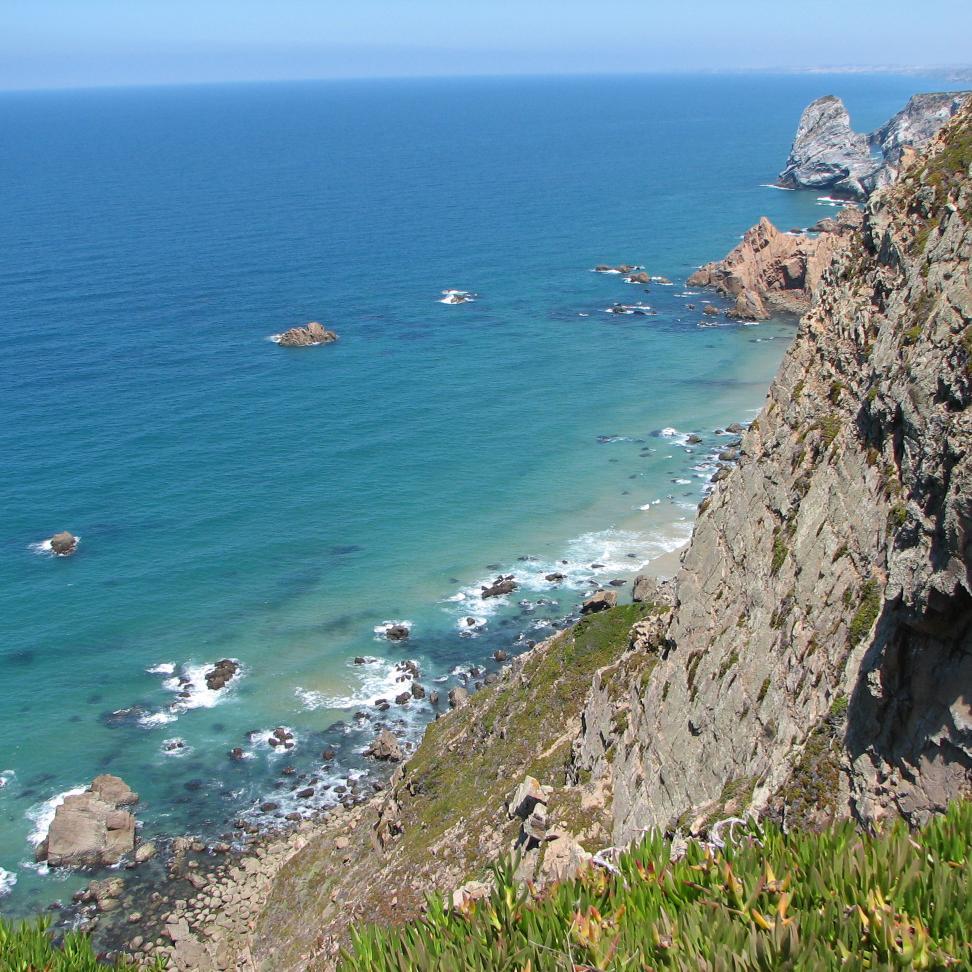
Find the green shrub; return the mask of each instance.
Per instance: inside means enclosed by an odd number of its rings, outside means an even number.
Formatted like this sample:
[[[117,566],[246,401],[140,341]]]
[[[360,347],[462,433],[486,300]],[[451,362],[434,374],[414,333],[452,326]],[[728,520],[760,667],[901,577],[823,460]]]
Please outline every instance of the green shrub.
[[[13,925],[0,918],[0,972],[106,972],[110,970],[134,970],[136,966],[120,958],[111,964],[99,963],[88,937],[78,932],[68,933],[60,944],[55,944],[46,919]],[[155,970],[163,970],[167,965],[160,959],[145,968]]]
[[[778,528],[774,533],[771,567],[771,574],[776,576],[788,556],[789,550]]]
[[[882,600],[879,584],[876,580],[870,579],[863,584],[860,593],[859,606],[851,621],[849,629],[849,641],[852,646],[856,646],[869,632],[879,614]]]
[[[898,503],[893,506],[889,513],[889,523],[894,528],[899,528],[903,526],[907,520],[907,509],[905,505]]]
[[[828,414],[820,419],[817,424],[822,433],[823,442],[828,446],[832,444],[841,430],[841,421],[835,414]]]
[[[960,801],[912,835],[901,821],[874,837],[858,832],[850,821],[833,825],[816,834],[796,831],[785,835],[773,825],[741,836],[719,856],[690,841],[686,855],[673,863],[670,843],[655,832],[619,858],[617,875],[597,868],[540,892],[516,883],[510,862],[495,868],[495,888],[490,897],[450,911],[439,897],[430,897],[425,917],[400,927],[359,927],[352,931],[352,945],[339,958],[339,972],[431,972],[435,970],[526,972],[568,969],[604,972],[641,969],[692,970],[861,972],[865,969],[943,969],[972,967],[972,896],[968,892],[968,862],[972,847],[972,803]]]

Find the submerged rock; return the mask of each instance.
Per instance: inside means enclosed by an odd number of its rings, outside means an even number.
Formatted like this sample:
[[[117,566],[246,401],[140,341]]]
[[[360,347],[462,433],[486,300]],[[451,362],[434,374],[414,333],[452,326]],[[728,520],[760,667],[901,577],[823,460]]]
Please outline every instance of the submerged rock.
[[[221,690],[238,672],[240,667],[237,661],[230,659],[222,659],[215,664],[214,668],[205,673],[205,680],[207,688],[211,690]]]
[[[493,597],[503,596],[512,593],[518,589],[518,585],[513,579],[512,575],[498,577],[491,585],[482,587],[481,596],[483,599]]]

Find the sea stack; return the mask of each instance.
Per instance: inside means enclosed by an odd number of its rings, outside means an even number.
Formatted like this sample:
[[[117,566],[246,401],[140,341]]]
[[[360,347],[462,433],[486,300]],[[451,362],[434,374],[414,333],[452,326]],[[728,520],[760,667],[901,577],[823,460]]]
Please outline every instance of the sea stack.
[[[872,173],[877,166],[869,151],[867,136],[853,132],[848,111],[839,97],[828,95],[811,103],[803,112],[787,162],[779,177],[779,185],[788,188],[830,189],[852,198],[862,198],[865,194],[860,181]]]
[[[289,347],[306,347],[332,343],[338,340],[338,335],[334,332],[327,329],[319,322],[311,322],[304,326],[291,328],[279,335],[277,342],[280,346]]]

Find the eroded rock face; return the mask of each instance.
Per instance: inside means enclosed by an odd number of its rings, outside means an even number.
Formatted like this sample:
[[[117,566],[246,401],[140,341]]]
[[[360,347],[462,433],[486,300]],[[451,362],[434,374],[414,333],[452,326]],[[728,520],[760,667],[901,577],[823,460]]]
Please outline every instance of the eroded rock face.
[[[291,347],[305,347],[331,343],[338,341],[338,335],[334,332],[327,329],[318,322],[311,322],[305,326],[292,328],[282,333],[276,341],[280,346]]]
[[[933,138],[945,123],[951,119],[972,97],[970,92],[917,94],[908,101],[907,105],[884,125],[869,136],[871,144],[881,150],[883,161],[881,168],[864,182],[868,192],[896,181],[902,165]]]
[[[811,294],[819,284],[823,271],[829,264],[840,237],[860,227],[864,217],[858,209],[849,206],[836,218],[816,224],[820,235],[815,237],[780,232],[765,216],[745,234],[742,241],[722,260],[706,264],[687,279],[690,286],[710,287],[735,300],[735,305],[727,312],[728,316],[739,319],[762,320],[770,318],[774,311],[801,313],[809,307]]]
[[[867,137],[853,131],[847,111],[840,99],[832,95],[818,99],[804,110],[786,166],[779,176],[779,184],[784,187],[826,190],[847,198],[864,199],[872,192],[894,182],[903,168],[972,97],[969,92],[952,92],[914,95],[905,107],[883,126]],[[879,151],[879,156],[872,156],[871,147]]]
[[[839,97],[828,95],[811,103],[802,114],[792,148],[779,180],[780,186],[796,188],[834,189],[855,198],[864,197],[861,180],[872,173],[877,166],[870,154],[867,137],[852,131],[848,111]]]
[[[117,776],[103,775],[96,778],[86,792],[69,796],[57,808],[46,839],[38,849],[37,860],[46,860],[50,866],[106,866],[117,864],[122,857],[133,852],[135,840],[135,816],[122,808],[138,802],[138,796]]]

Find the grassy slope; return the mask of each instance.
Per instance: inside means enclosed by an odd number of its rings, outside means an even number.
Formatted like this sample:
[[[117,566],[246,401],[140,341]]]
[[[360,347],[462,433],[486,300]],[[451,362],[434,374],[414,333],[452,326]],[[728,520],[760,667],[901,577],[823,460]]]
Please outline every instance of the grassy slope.
[[[401,832],[380,849],[375,835],[376,807],[336,818],[332,829],[308,845],[282,869],[256,932],[256,954],[265,967],[289,968],[314,950],[326,952],[328,936],[342,936],[350,920],[363,917],[389,925],[419,915],[428,890],[448,891],[482,872],[492,861],[507,854],[517,826],[506,818],[505,802],[526,773],[556,788],[550,802],[550,820],[576,832],[581,823],[608,836],[610,822],[591,815],[580,821],[577,792],[564,787],[566,763],[592,677],[597,670],[623,656],[627,667],[651,666],[654,658],[628,649],[630,626],[654,609],[645,605],[625,605],[586,618],[516,661],[503,681],[473,694],[468,705],[431,724],[416,754],[409,760],[385,801],[384,818],[394,818]]]

